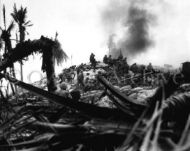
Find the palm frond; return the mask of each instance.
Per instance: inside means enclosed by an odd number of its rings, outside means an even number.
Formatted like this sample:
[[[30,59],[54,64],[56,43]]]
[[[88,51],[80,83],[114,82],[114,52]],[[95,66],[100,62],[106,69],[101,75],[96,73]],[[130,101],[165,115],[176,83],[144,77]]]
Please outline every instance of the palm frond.
[[[53,55],[57,63],[57,65],[60,65],[62,62],[67,60],[68,58],[67,54],[65,53],[61,47],[61,45],[59,41],[57,40],[55,40],[55,43],[53,47]]]
[[[13,21],[12,21],[7,30],[8,33],[10,33],[13,29],[15,25]]]
[[[27,14],[26,16],[27,12],[27,8],[23,8],[22,5],[19,10],[17,8],[15,3],[13,9],[13,13],[11,13],[11,15],[15,21],[16,22],[20,25],[23,26],[23,25],[27,25],[30,21],[27,21],[26,23]]]
[[[3,5],[3,14],[4,26],[6,30],[6,14],[5,5]]]
[[[33,24],[32,25],[30,20],[25,23],[23,24],[26,26],[32,26]]]
[[[18,23],[18,19],[17,16],[18,12],[16,6],[16,4],[14,4],[13,9],[13,13],[11,13],[11,15],[15,21],[16,22]]]

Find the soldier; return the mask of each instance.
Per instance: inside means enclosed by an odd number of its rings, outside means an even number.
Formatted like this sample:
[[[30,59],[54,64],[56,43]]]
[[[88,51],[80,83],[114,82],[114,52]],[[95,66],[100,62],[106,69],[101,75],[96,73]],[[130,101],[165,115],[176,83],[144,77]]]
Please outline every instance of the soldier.
[[[85,84],[84,86],[84,75],[82,70],[78,69],[77,72],[77,78],[78,86],[84,88]]]
[[[94,71],[96,66],[97,60],[96,62],[95,56],[92,52],[90,56],[90,61],[91,65],[94,69]]]
[[[153,71],[153,67],[151,63],[149,63],[149,65],[147,67],[147,72],[152,72]]]
[[[138,67],[136,63],[135,63],[131,65],[130,69],[133,73],[137,74],[135,73],[138,73]]]
[[[108,58],[106,54],[103,59],[103,62],[106,64],[108,64]]]
[[[113,62],[112,56],[110,55],[109,54],[108,61],[109,66],[113,66],[114,63]]]

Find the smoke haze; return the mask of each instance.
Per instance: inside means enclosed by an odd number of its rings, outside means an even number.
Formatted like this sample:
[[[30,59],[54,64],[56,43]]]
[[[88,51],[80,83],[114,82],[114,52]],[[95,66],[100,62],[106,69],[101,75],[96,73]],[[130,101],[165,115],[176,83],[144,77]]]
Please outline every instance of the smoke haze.
[[[21,5],[28,8],[28,18],[35,25],[27,30],[29,33],[26,38],[36,39],[43,35],[54,38],[56,30],[59,34],[58,40],[62,43],[63,48],[70,58],[67,63],[63,63],[63,66],[58,67],[60,72],[63,67],[73,64],[77,64],[84,63],[89,61],[89,57],[92,52],[96,55],[97,60],[102,61],[103,56],[108,52],[108,46],[112,50],[119,50],[120,48],[124,51],[125,49],[125,54],[128,59],[129,64],[136,62],[142,64],[148,64],[150,61],[154,65],[170,64],[174,66],[179,66],[181,62],[190,61],[190,5],[190,1],[186,0],[107,0],[46,0],[42,0],[38,1],[34,0],[1,0],[1,4],[5,4],[7,15],[7,25],[11,19],[9,15],[13,10],[14,3],[17,3],[18,8]],[[141,12],[144,12],[145,16],[146,24],[144,24],[147,42],[141,45],[143,49],[132,48],[136,42],[131,42],[133,37],[137,37],[129,30],[134,28],[131,23],[129,14],[132,9],[137,9]],[[34,69],[35,70],[41,70],[39,64],[42,61],[36,57],[35,61],[32,62],[27,61],[24,66],[24,71],[27,73]],[[0,23],[3,27],[3,18],[0,18]],[[118,55],[117,51],[111,51],[117,53],[114,55]],[[13,39],[16,37],[13,34]],[[139,51],[133,51],[133,49],[137,50]]]
[[[136,55],[145,51],[151,46],[153,46],[154,42],[149,32],[149,27],[152,26],[156,19],[156,18],[153,13],[146,9],[146,4],[150,3],[149,2],[144,0],[145,1],[134,0],[128,1],[120,0],[119,2],[115,0],[111,0],[106,9],[103,11],[102,16],[103,26],[105,26],[105,29],[108,35],[108,43],[109,53],[113,55],[111,56],[117,57],[121,50],[125,56],[130,57]]]

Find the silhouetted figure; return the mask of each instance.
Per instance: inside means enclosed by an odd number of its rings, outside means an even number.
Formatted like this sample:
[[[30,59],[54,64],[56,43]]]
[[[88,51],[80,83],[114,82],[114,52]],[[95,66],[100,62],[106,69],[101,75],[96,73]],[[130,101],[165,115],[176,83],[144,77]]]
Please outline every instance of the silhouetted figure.
[[[92,52],[90,56],[90,60],[91,66],[95,69],[96,68],[96,64],[97,62],[95,58],[95,56]]]
[[[84,88],[85,84],[84,86],[84,76],[83,71],[79,69],[78,71],[77,69],[77,80],[79,87],[80,87]]]
[[[151,63],[149,63],[149,65],[147,67],[147,72],[152,72],[153,71],[153,67]]]
[[[108,64],[108,58],[106,54],[103,59],[103,62],[106,64]]]
[[[131,65],[130,69],[133,73],[137,73],[138,71],[138,67],[136,63],[135,63]]]
[[[76,90],[74,90],[70,92],[70,94],[72,98],[74,101],[78,101],[81,97],[80,91]]]
[[[108,64],[109,66],[113,66],[114,62],[111,55],[109,55],[108,60]]]

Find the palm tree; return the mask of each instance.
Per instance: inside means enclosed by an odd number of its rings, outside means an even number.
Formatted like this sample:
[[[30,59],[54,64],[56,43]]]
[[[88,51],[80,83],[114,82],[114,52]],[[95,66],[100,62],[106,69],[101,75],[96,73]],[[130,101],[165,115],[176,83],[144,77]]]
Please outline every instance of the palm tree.
[[[10,52],[12,51],[12,46],[10,36],[11,38],[11,33],[14,27],[14,25],[13,20],[8,27],[7,29],[6,24],[6,20],[5,11],[5,7],[3,4],[3,14],[4,26],[4,30],[1,26],[0,28],[1,32],[1,37],[0,35],[1,40],[1,44],[2,46],[2,42],[3,40],[5,44],[5,48],[4,55],[5,56]],[[13,63],[11,67],[12,69],[13,75],[15,78],[14,68],[14,64]]]
[[[5,29],[7,28],[3,29],[0,27],[1,32],[2,30],[1,37],[2,41],[6,42],[5,43],[5,54],[6,54],[11,51],[12,51],[12,46],[10,38],[11,36],[11,31],[12,31],[14,27],[14,23],[12,21],[11,24],[7,27],[9,28]]]
[[[2,46],[2,42],[3,40],[5,44],[4,57],[6,57],[6,55],[12,51],[12,46],[10,36],[11,38],[11,33],[14,27],[14,25],[13,20],[8,27],[7,29],[6,22],[6,13],[4,4],[3,6],[3,16],[4,26],[4,30],[1,26],[0,28],[1,32],[0,40],[1,38],[1,48]],[[10,70],[13,75],[13,77],[17,76],[15,74],[14,67],[14,63],[12,63],[10,67]],[[14,89],[12,83],[11,86],[13,92],[14,94]],[[5,70],[6,72],[6,69]],[[16,90],[16,87],[15,88]]]
[[[54,40],[41,36],[41,38],[37,40],[30,41],[30,40],[20,43],[19,42],[10,54],[9,52],[9,57],[5,58],[1,63],[0,61],[0,71],[4,70],[5,69],[11,65],[13,63],[19,60],[24,59],[24,57],[27,57],[32,54],[35,53],[39,52],[42,53],[43,57],[42,68],[43,71],[46,71],[47,79],[47,83],[48,91],[49,91],[53,92],[57,87],[56,88],[55,76],[55,72],[54,68],[55,62],[56,61],[58,65],[64,61],[68,58],[65,52],[62,50],[61,45],[57,39]]]
[[[54,92],[57,88],[55,80],[55,61],[56,61],[58,65],[62,63],[62,61],[66,60],[68,58],[66,54],[62,49],[60,44],[58,40],[57,41],[56,37],[53,45],[49,45],[49,47],[46,47],[43,52],[42,71],[46,71],[47,81],[48,91]],[[46,37],[41,37],[44,38]],[[50,44],[50,41],[49,42]]]
[[[23,8],[22,5],[18,11],[15,3],[14,5],[13,9],[13,13],[11,13],[11,15],[16,23],[18,24],[19,32],[19,42],[24,42],[25,38],[26,31],[26,27],[32,26],[31,22],[29,19],[27,22],[27,8]],[[22,61],[20,62],[21,76],[21,81],[23,81],[23,72]]]
[[[0,28],[1,32],[1,38],[3,42],[4,40],[5,44],[5,53],[7,53],[12,50],[11,39],[10,41],[11,33],[12,29],[13,31],[14,25],[13,20],[8,27],[7,29],[6,24],[6,20],[5,11],[5,7],[3,4],[3,14],[4,26],[4,30],[1,26]]]
[[[1,38],[3,42],[4,40],[5,46],[4,56],[5,56],[10,52],[12,51],[12,46],[10,38],[11,36],[11,31],[12,31],[14,27],[14,23],[12,21],[11,24],[7,27],[9,28],[5,29],[7,28],[3,29],[0,27],[1,32],[2,30]],[[13,76],[15,77],[14,66],[14,65],[13,63],[11,67]]]

